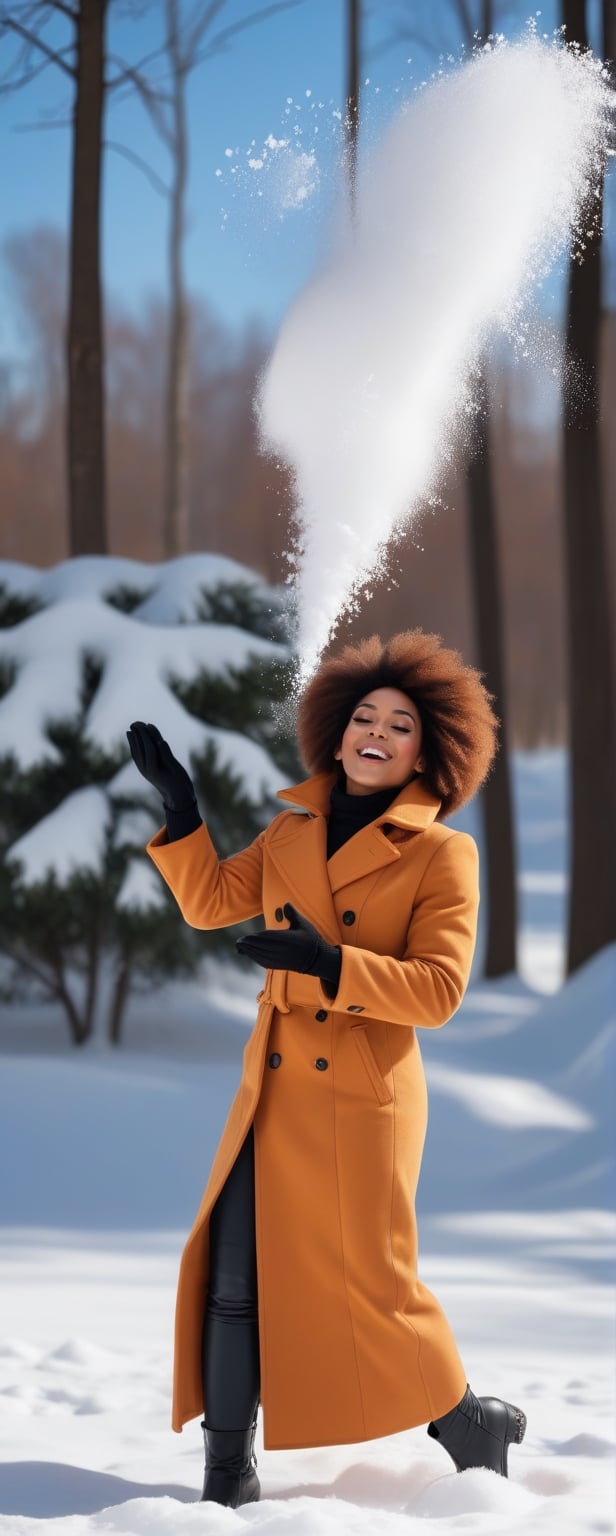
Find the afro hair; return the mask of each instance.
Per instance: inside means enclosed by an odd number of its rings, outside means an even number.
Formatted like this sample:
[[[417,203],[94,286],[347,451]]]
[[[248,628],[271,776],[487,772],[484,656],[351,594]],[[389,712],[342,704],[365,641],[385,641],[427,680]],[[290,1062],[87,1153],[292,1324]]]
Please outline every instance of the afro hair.
[[[298,702],[296,722],[298,745],[309,773],[340,769],[333,757],[355,706],[372,690],[382,687],[395,687],[411,698],[420,713],[425,767],[422,776],[428,790],[441,800],[440,820],[450,815],[471,799],[488,776],[497,748],[498,720],[492,708],[493,700],[476,669],[463,663],[460,653],[444,647],[441,637],[417,628],[398,633],[385,642],[377,635],[347,646],[321,663],[303,691]]]

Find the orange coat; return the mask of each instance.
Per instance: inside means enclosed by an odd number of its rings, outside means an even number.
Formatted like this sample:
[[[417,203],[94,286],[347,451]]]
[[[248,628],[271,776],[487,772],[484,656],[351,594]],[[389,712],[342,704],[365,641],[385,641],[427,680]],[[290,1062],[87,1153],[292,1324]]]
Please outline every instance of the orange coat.
[[[416,780],[405,786],[385,812],[326,859],[326,820],[334,774],[322,773],[278,794],[306,812],[283,810],[248,848],[220,863],[205,826],[170,844],[164,826],[149,841],[146,849],[172,891],[187,922],[197,928],[224,927],[263,913],[269,929],[281,922],[284,903],[290,900],[342,953],[340,984],[333,1003],[317,978],[289,971],[266,971],[256,1023],[244,1049],[242,1077],[217,1148],[199,1211],[182,1256],[177,1294],[173,1429],[205,1411],[201,1375],[201,1336],[207,1289],[209,1216],[249,1128],[254,1123],[257,1264],[263,1442],[266,1450],[348,1443],[397,1433],[444,1414],[462,1398],[468,1377],[439,1301],[417,1277],[417,1234],[414,1201],[427,1123],[427,1092],[416,1028],[442,1027],[459,1007],[468,979],[476,935],[478,856],[473,838],[435,821],[440,803]],[[276,1071],[268,1063],[274,1051],[282,1058]]]

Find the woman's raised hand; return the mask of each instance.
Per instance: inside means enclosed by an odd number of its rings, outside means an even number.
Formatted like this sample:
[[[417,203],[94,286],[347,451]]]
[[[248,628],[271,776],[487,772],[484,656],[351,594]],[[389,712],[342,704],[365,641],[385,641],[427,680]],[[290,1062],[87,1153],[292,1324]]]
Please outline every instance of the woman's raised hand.
[[[154,724],[134,721],[126,733],[133,761],[145,779],[155,787],[162,796],[164,805],[170,810],[184,811],[196,803],[195,789],[189,774],[174,756],[168,744]]]

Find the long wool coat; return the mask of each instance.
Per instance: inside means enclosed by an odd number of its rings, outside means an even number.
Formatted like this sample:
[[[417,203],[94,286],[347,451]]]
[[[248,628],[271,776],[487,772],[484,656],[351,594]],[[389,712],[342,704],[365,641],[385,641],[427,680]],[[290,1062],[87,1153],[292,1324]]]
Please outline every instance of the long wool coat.
[[[242,1078],[219,1142],[199,1210],[183,1254],[177,1292],[173,1429],[205,1411],[201,1365],[202,1325],[207,1292],[209,1215],[252,1122],[254,1129],[258,1298],[263,1439],[266,1450],[349,1443],[400,1432],[448,1412],[465,1392],[467,1377],[448,1322],[434,1294],[418,1279],[415,1197],[427,1123],[427,1094],[417,1030],[445,1025],[458,1007],[467,983],[475,941],[478,900],[478,858],[474,839],[435,821],[440,804],[417,779],[404,787],[384,814],[358,832],[327,861],[325,836],[334,774],[321,773],[279,794],[302,811],[284,809],[246,850],[220,862],[204,824],[180,840],[170,843],[164,826],[149,841],[146,849],[172,891],[188,924],[201,929],[230,925],[263,913],[268,929],[286,925],[282,909],[289,900],[333,943],[341,945],[342,963],[338,992],[333,1003],[317,978],[288,971],[267,971],[255,1025],[244,1049]]]

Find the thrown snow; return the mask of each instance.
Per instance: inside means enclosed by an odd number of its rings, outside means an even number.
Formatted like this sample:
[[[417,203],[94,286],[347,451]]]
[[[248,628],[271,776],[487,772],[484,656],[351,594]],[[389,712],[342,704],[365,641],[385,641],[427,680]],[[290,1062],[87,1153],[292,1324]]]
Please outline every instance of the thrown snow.
[[[215,171],[216,176],[235,199],[245,198],[252,202],[246,228],[250,228],[250,240],[258,239],[266,223],[274,220],[279,224],[292,212],[313,206],[324,181],[329,182],[340,139],[340,113],[331,114],[331,104],[311,99],[312,92],[307,90],[303,102],[295,102],[288,97],[282,120],[283,131],[277,134],[270,131],[258,143],[254,137],[242,152],[225,150],[225,156],[233,159],[233,165]],[[254,197],[260,198],[259,213],[255,219]],[[229,211],[221,208],[223,220],[228,220]]]
[[[297,548],[289,556],[297,591],[302,680],[310,671],[342,611],[357,605],[358,592],[371,570],[382,565],[385,544],[424,495],[432,493],[455,434],[467,429],[473,410],[471,369],[491,333],[502,327],[516,338],[526,324],[522,311],[535,283],[578,236],[582,238],[598,207],[593,197],[606,144],[609,92],[601,62],[531,36],[519,43],[500,41],[428,87],[406,105],[359,176],[355,228],[345,227],[346,198],[338,198],[337,227],[328,261],[293,302],[261,384],[259,406],[263,445],[285,457],[295,473],[298,526]]]

